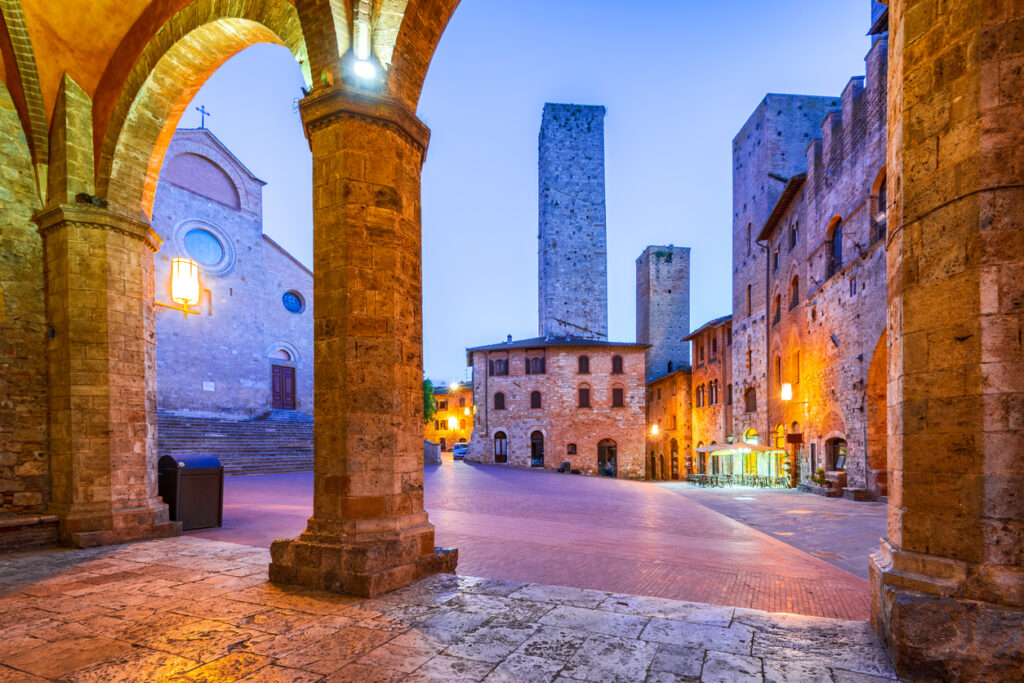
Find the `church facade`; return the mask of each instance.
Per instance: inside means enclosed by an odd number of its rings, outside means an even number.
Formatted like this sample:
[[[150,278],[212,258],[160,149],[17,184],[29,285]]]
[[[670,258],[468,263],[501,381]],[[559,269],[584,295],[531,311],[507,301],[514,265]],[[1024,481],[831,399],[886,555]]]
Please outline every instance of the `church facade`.
[[[261,182],[207,129],[179,129],[170,144],[155,195],[152,226],[164,242],[155,257],[156,301],[157,406],[163,414],[241,419],[254,417],[271,410],[292,410],[313,413],[313,273],[263,233]],[[171,301],[171,262],[174,257],[190,258],[200,265],[199,315],[187,315],[158,304]]]

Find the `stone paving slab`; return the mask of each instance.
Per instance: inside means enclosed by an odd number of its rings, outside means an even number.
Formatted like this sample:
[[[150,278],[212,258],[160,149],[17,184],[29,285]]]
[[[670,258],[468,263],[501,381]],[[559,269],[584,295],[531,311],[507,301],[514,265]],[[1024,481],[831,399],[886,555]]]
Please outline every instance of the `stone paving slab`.
[[[108,548],[40,551],[0,557],[0,681],[286,681],[290,682],[465,681],[479,682],[756,681],[767,683],[818,681],[876,682],[896,680],[886,654],[866,623],[691,603],[606,592],[452,575],[436,575],[393,593],[368,600],[266,583],[267,550],[193,537],[181,537]]]

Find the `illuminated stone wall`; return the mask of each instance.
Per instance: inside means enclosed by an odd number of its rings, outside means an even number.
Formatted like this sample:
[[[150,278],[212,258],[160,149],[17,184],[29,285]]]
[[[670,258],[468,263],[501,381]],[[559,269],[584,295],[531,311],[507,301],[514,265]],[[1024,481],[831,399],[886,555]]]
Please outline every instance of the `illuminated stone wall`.
[[[186,318],[178,311],[157,309],[157,385],[159,410],[175,413],[239,418],[256,416],[271,409],[271,364],[293,367],[296,373],[296,410],[313,412],[312,273],[262,233],[262,184],[207,130],[178,131],[168,150],[168,157],[156,193],[152,226],[164,241],[155,258],[157,301],[171,303],[170,260],[178,256],[197,258],[184,243],[190,230],[203,230],[218,237],[225,252],[221,263],[200,263],[202,293],[197,315]],[[285,308],[282,298],[287,291],[297,291],[303,309],[297,314]]]
[[[729,435],[736,398],[729,400],[730,388],[733,382],[730,319],[711,321],[692,335],[693,365],[691,397],[692,405],[692,439],[694,447],[726,442]],[[714,383],[718,386],[718,392],[712,404],[710,386]],[[697,406],[697,392],[703,389],[703,405]],[[693,471],[698,472],[698,455],[693,453]]]
[[[689,343],[682,340],[689,333],[690,317],[690,249],[686,247],[664,246],[648,246],[636,262],[636,339],[639,344],[648,344],[645,378],[648,382],[687,366],[689,362]]]

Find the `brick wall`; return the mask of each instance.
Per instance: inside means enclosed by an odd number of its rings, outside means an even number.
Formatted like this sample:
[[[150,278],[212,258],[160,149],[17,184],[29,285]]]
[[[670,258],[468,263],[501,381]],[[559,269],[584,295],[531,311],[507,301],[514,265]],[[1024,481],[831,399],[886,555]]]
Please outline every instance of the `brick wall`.
[[[472,352],[476,424],[467,458],[472,461],[494,463],[494,433],[503,432],[508,436],[508,465],[530,467],[532,432],[544,434],[545,468],[555,469],[568,460],[572,467],[588,474],[597,474],[598,444],[602,439],[613,439],[617,445],[618,477],[638,479],[645,477],[644,450],[644,348],[637,346],[592,347],[582,346],[565,347],[549,346],[543,350],[546,356],[546,373],[526,375],[524,363],[527,352],[521,349]],[[488,361],[507,357],[510,363],[509,376],[488,376]],[[578,388],[585,384],[591,388],[591,408],[578,408]],[[624,408],[612,407],[612,389],[617,386],[624,389]],[[611,374],[613,355],[621,355],[624,364],[622,374]],[[590,358],[590,374],[578,374],[580,354]],[[532,391],[540,391],[542,399],[542,409],[530,408]],[[494,395],[499,392],[505,394],[505,409],[494,410]],[[576,454],[568,453],[568,444],[575,444]]]
[[[687,460],[693,446],[691,420],[694,414],[692,407],[692,377],[690,369],[682,369],[664,376],[647,385],[647,426],[645,432],[645,466],[646,478],[654,480],[665,480],[684,479],[687,472]],[[658,434],[652,434],[652,425],[658,425]]]
[[[0,157],[4,159],[0,172],[0,326],[0,514],[42,511],[48,502],[50,490],[47,444],[46,336],[41,238],[30,218],[39,205],[34,174],[27,141],[13,103],[5,87],[0,83]]]

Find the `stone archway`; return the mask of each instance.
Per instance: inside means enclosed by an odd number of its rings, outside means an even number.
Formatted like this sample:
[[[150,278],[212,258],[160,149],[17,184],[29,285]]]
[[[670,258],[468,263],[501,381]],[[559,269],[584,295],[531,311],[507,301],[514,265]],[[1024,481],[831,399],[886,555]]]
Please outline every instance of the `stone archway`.
[[[887,403],[887,338],[883,331],[873,352],[867,378],[865,403],[867,426],[867,486],[870,494],[874,497],[884,496],[888,494],[887,457],[888,412]]]

